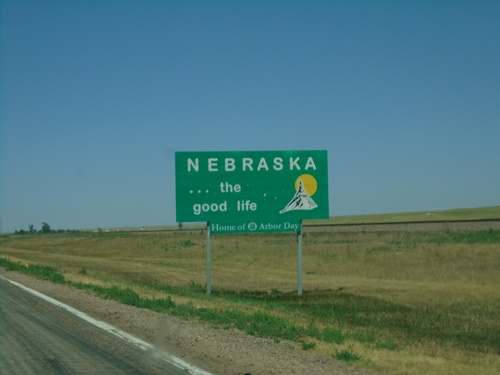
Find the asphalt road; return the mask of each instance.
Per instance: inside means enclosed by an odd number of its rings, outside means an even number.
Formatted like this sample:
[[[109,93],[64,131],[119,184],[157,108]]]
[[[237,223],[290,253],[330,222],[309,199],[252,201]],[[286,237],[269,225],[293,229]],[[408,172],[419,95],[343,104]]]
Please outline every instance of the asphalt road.
[[[167,374],[176,375],[189,373],[142,349],[91,324],[61,308],[54,305],[0,278],[0,375],[19,374]]]

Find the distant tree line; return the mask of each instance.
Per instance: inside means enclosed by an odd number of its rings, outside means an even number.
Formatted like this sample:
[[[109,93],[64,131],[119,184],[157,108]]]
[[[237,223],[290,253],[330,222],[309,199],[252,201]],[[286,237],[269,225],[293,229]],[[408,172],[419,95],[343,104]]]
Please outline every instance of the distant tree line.
[[[45,222],[42,222],[42,225],[40,230],[35,229],[33,224],[28,225],[28,230],[23,229],[17,230],[15,230],[15,234],[23,235],[28,234],[42,234],[57,233],[78,232],[80,231],[78,230],[72,230],[68,229],[66,230],[62,229],[58,229],[56,230],[51,228],[49,224]]]

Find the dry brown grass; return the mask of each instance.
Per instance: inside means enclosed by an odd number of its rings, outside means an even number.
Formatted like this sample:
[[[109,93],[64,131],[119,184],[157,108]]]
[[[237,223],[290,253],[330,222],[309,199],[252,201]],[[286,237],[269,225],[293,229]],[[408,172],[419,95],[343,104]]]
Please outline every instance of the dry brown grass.
[[[498,319],[495,312],[500,305],[500,242],[462,240],[442,234],[381,233],[309,233],[303,237],[303,291],[322,291],[335,299],[335,291],[344,290],[359,298],[373,298],[393,304],[437,312],[438,319],[461,321],[463,331],[481,329],[498,332]],[[203,286],[206,280],[205,237],[203,232],[171,232],[165,233],[123,234],[125,233],[5,237],[0,240],[0,256],[19,262],[57,266],[68,280],[106,286],[113,285],[132,288],[142,295],[151,298],[166,298],[167,294],[146,287],[150,284],[184,287],[195,284]],[[212,240],[212,290],[243,291],[276,291],[293,293],[297,286],[296,234],[255,234],[251,235],[215,235]],[[315,351],[330,355],[334,350],[349,349],[362,356],[360,365],[393,374],[488,374],[500,373],[499,348],[475,350],[422,337],[418,340],[409,338],[407,344],[400,344],[397,351],[377,349],[372,343],[349,339],[342,344],[333,344],[317,341]],[[199,299],[170,295],[176,303],[192,303],[197,307],[235,308],[251,311],[259,308],[251,305],[239,305],[220,299]],[[302,312],[277,312],[286,315],[305,325],[310,317]],[[391,336],[391,332],[376,328],[376,334]],[[321,327],[330,323],[318,318],[315,324]]]

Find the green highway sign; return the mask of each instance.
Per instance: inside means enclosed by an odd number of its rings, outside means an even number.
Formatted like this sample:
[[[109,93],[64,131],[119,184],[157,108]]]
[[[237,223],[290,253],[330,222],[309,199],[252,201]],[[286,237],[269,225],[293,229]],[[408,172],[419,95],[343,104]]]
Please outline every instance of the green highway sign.
[[[209,222],[211,233],[258,232],[298,232],[301,219],[320,219],[329,217],[327,151],[295,151],[179,152],[175,153],[176,193],[176,216],[178,222]]]

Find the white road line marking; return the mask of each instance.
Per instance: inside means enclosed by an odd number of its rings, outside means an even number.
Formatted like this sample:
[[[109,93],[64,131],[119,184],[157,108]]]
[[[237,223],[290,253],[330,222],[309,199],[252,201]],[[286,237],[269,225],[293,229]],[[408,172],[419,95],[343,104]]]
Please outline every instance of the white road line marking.
[[[187,362],[175,356],[169,354],[157,348],[151,344],[142,340],[107,323],[97,320],[82,312],[72,307],[21,284],[6,278],[0,275],[0,279],[4,280],[56,306],[60,307],[97,327],[102,329],[146,351],[154,351],[155,356],[156,355],[166,362],[188,372],[190,375],[212,375],[212,374],[194,366]]]

